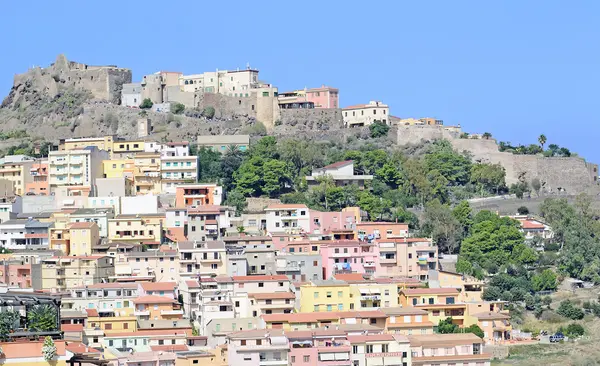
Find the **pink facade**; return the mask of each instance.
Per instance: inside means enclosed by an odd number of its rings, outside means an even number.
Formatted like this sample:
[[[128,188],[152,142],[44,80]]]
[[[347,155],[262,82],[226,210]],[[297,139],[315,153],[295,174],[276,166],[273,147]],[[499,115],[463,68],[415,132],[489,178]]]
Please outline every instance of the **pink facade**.
[[[360,220],[360,212],[356,210],[343,210],[340,212],[323,212],[312,210],[310,210],[310,233],[319,233],[324,234],[344,230],[355,230],[357,224]]]
[[[2,269],[0,275],[0,282],[10,286],[16,286],[20,288],[32,288],[31,275],[31,264],[22,264],[19,262],[15,263],[5,262],[0,266]]]
[[[375,273],[376,266],[379,255],[379,251],[377,245],[371,243],[347,240],[341,240],[328,243],[324,242],[321,243],[320,250],[324,272],[324,279],[330,278],[337,273],[359,273],[371,275]]]
[[[306,100],[314,103],[315,108],[339,108],[339,90],[337,89],[323,85],[319,88],[315,88],[306,90]]]

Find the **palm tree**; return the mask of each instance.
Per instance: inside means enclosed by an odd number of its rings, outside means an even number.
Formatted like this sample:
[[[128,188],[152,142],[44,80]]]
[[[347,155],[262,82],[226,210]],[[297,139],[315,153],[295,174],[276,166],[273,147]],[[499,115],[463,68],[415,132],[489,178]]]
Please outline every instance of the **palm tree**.
[[[544,147],[544,146],[547,141],[546,135],[542,134],[538,137],[538,142],[539,142],[542,149],[543,151]]]
[[[41,305],[36,305],[27,311],[27,323],[30,330],[43,332],[48,331],[56,330],[56,319],[57,313],[55,308],[50,305],[46,304],[39,304]]]
[[[241,234],[245,233],[245,230],[244,226],[238,226],[237,229],[238,233]]]
[[[486,133],[483,133],[482,137],[487,140],[491,138],[492,136],[492,134],[488,132],[484,132]]]

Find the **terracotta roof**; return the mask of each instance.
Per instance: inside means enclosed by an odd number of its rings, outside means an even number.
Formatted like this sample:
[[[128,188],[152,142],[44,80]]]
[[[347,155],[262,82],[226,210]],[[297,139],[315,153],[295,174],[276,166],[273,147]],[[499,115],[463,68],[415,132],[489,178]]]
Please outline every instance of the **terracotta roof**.
[[[450,294],[457,294],[459,293],[458,289],[454,288],[422,288],[418,289],[405,289],[401,290],[401,292],[408,296],[419,295],[427,295]]]
[[[435,324],[429,321],[425,321],[427,322],[420,322],[400,323],[391,323],[387,324],[387,327],[390,328],[432,328]]]
[[[522,228],[525,229],[545,229],[545,225],[542,224],[538,222],[530,220],[518,220],[520,223]]]
[[[492,354],[469,354],[465,355],[458,355],[440,356],[436,356],[412,357],[412,365],[428,365],[434,363],[448,361],[471,361],[476,360],[487,361],[491,360]]]
[[[348,282],[358,282],[365,281],[363,274],[359,273],[350,273],[348,274],[338,274],[334,275],[336,279]]]
[[[83,324],[61,324],[61,330],[67,332],[82,332],[83,330]]]
[[[205,224],[208,225],[217,225],[217,220],[212,219],[210,220],[205,220]]]
[[[376,310],[365,311],[357,310],[359,311],[354,311],[336,312],[337,316],[341,318],[385,318],[388,316],[381,312],[382,311]]]
[[[471,316],[475,317],[481,320],[497,320],[495,319],[501,320],[505,320],[510,319],[510,316],[497,312],[491,312],[487,311],[489,312],[485,312],[473,314]]]
[[[371,334],[369,335],[362,335],[350,336],[350,334],[347,338],[350,343],[363,343],[367,342],[384,341],[393,341],[394,339],[394,335],[390,334]]]
[[[98,284],[87,285],[88,290],[89,289],[136,289],[138,288],[137,284],[133,283],[96,283]],[[84,289],[87,287],[76,287],[78,288],[73,288],[76,289]]]
[[[65,349],[72,353],[78,354],[91,353],[101,353],[101,351],[97,349],[89,347],[84,344],[80,342],[68,342]]]
[[[251,275],[247,276],[233,276],[232,278],[234,282],[262,282],[289,281],[288,277],[284,275]]]
[[[97,310],[95,309],[85,309],[86,313],[87,313],[88,317],[98,317],[99,315]]]
[[[200,283],[197,282],[199,281],[191,280],[187,280],[189,281],[185,281],[188,288],[200,288]]]
[[[348,161],[343,161],[330,164],[323,167],[320,169],[336,169],[347,165],[353,163],[353,160],[346,160]]]
[[[261,316],[265,322],[277,322],[300,323],[308,323],[321,321],[328,320],[336,320],[340,317],[334,312],[314,312],[316,313],[311,313],[269,314],[264,314]]]
[[[141,282],[140,285],[145,291],[174,291],[177,284],[176,282]]]
[[[216,214],[220,213],[221,206],[219,205],[201,205],[194,208],[188,206],[187,210],[188,214],[197,213],[216,213]]]
[[[420,309],[412,307],[391,307],[387,308],[381,308],[380,311],[381,311],[389,316],[393,316],[412,315],[427,315],[428,313],[427,311]]]
[[[93,227],[94,225],[98,226],[93,222],[78,222],[74,223],[70,223],[72,224],[68,225],[68,229],[89,229]]]
[[[176,345],[164,345],[150,346],[151,350],[154,351],[163,351],[174,352],[187,351],[190,349],[186,346],[188,345],[178,344],[174,344]]]
[[[2,342],[3,358],[11,364],[10,360],[14,360],[32,358],[39,358],[43,357],[42,347],[43,345],[43,341],[22,341],[17,342]],[[66,341],[56,340],[54,341],[57,351],[57,356],[66,356]]]
[[[291,292],[277,292],[273,293],[257,293],[249,294],[248,297],[250,297],[254,298],[258,300],[266,300],[271,299],[275,300],[284,299],[295,299],[295,294]]]
[[[439,348],[447,346],[468,345],[475,343],[481,343],[484,341],[477,336],[471,333],[457,333],[453,334],[440,334],[416,335],[408,336],[412,348],[421,346],[426,347],[434,347]]]
[[[351,109],[361,109],[366,107],[370,105],[366,104],[357,104],[359,105],[354,105],[342,108],[342,110]]]
[[[139,297],[133,300],[134,303],[152,304],[167,303],[176,303],[176,301],[168,297],[163,296],[150,295],[146,296]]]
[[[24,237],[27,238],[46,238],[48,237],[48,233],[39,233],[37,234],[25,234]]]
[[[192,328],[185,328],[183,329],[158,329],[138,330],[134,332],[130,332],[112,333],[104,337],[123,337],[146,336],[177,336],[186,337],[192,336]]]

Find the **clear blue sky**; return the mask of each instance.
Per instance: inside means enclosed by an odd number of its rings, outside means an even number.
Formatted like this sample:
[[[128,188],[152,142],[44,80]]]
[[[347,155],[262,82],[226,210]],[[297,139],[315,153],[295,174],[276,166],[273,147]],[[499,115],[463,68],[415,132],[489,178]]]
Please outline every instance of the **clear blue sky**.
[[[133,69],[135,79],[161,69],[194,73],[218,69],[244,68],[247,63],[260,70],[261,79],[273,83],[281,90],[329,85],[339,88],[341,106],[380,100],[390,105],[392,115],[403,117],[433,117],[443,119],[446,124],[461,124],[468,132],[490,132],[497,138],[515,143],[534,143],[541,132],[547,135],[548,142],[565,146],[592,161],[600,162],[596,141],[600,127],[597,109],[600,85],[600,0],[430,1],[270,1],[144,0],[4,1],[0,13],[1,54],[0,63],[0,94],[7,95],[14,74],[26,71],[30,65],[48,65],[62,52],[70,59],[91,64],[115,64]]]

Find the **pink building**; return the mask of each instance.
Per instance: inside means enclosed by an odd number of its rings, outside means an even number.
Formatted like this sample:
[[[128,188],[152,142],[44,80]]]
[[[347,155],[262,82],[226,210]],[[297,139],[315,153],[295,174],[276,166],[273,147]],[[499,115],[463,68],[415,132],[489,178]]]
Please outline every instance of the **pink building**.
[[[16,286],[20,288],[32,288],[31,268],[31,264],[25,264],[20,261],[4,261],[0,263],[1,272],[0,275],[0,282],[10,286]]]
[[[279,101],[280,105],[285,105],[295,103],[308,103],[315,106],[313,108],[339,108],[339,89],[323,85],[321,87],[308,89],[296,90],[289,92],[279,92]]]
[[[138,288],[139,296],[160,296],[169,298],[174,300],[177,299],[177,282],[140,282]]]
[[[360,208],[356,207],[349,207],[344,209],[340,212],[322,212],[314,210],[310,210],[310,233],[323,234],[327,234],[332,232],[349,231],[355,231],[358,223],[360,223]]]
[[[325,242],[321,242],[320,249],[324,273],[322,278],[328,279],[338,273],[360,273],[369,275],[373,275],[376,269],[376,265],[379,255],[378,245],[364,241],[344,240],[339,241]]]

